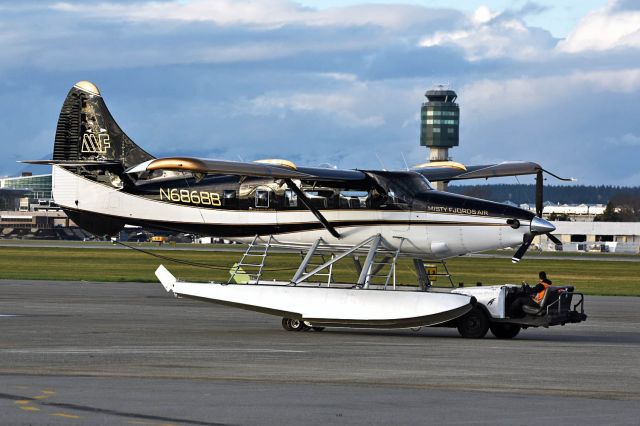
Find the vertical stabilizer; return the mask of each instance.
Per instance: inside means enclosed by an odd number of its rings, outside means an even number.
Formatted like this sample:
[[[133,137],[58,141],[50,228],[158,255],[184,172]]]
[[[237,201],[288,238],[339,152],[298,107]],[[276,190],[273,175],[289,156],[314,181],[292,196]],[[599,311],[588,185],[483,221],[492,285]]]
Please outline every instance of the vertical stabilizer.
[[[82,81],[75,84],[69,92],[62,107],[57,126],[55,138],[53,161],[117,161],[121,163],[124,169],[155,158],[134,143],[122,130],[110,113],[98,89],[92,82]]]

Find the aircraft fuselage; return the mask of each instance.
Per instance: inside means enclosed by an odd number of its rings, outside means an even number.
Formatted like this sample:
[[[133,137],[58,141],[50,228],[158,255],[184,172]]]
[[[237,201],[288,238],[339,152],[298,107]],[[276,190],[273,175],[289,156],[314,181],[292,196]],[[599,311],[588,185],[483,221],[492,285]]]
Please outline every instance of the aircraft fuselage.
[[[54,199],[80,226],[97,234],[114,233],[126,224],[166,230],[224,237],[240,241],[250,240],[256,235],[274,235],[278,243],[306,246],[321,237],[327,244],[339,247],[352,246],[375,234],[381,234],[388,246],[395,246],[404,237],[403,253],[438,259],[478,251],[521,245],[534,216],[531,212],[504,204],[433,190],[426,179],[414,172],[367,171],[368,180],[355,182],[339,181],[296,182],[306,198],[340,234],[340,238],[333,237],[282,179],[228,176],[207,176],[199,178],[188,173],[134,180],[114,181],[108,173],[88,167],[75,169],[54,166]]]

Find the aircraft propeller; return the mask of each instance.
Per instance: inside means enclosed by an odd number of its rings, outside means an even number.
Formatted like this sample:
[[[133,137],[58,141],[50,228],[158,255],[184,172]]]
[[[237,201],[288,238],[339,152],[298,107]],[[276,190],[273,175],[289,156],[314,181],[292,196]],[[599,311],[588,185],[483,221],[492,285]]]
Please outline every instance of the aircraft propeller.
[[[543,169],[539,169],[536,174],[536,188],[535,207],[536,217],[533,218],[531,222],[531,231],[523,236],[523,243],[512,257],[512,262],[515,263],[519,262],[530,246],[533,240],[536,235],[544,235],[555,244],[559,245],[563,243],[551,233],[556,229],[552,224],[542,218],[543,210]]]

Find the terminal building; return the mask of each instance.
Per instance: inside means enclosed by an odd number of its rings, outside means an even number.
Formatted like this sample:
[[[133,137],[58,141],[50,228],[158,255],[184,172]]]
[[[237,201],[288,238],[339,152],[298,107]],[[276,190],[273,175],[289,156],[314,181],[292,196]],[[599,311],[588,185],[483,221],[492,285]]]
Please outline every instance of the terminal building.
[[[52,198],[52,174],[33,175],[28,172],[24,172],[21,176],[0,178],[0,210],[34,211],[47,209],[52,210],[57,209]]]

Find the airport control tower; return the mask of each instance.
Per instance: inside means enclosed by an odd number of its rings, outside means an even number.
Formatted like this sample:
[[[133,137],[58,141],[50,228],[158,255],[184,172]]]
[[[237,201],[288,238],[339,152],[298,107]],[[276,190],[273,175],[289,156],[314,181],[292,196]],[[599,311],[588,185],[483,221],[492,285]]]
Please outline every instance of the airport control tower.
[[[420,145],[429,147],[430,151],[429,158],[429,162],[438,161],[449,161],[449,148],[459,145],[459,105],[456,103],[457,95],[454,90],[449,90],[443,86],[438,86],[434,89],[428,90],[425,95],[429,101],[422,104],[421,113],[421,132]],[[446,190],[446,183],[435,183],[436,188],[440,190]]]

